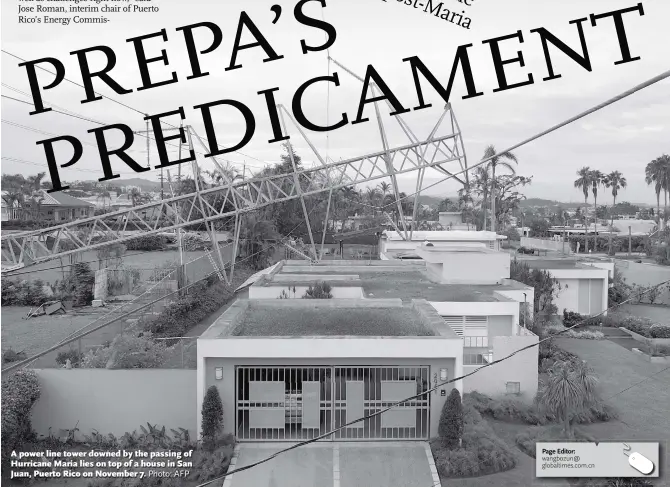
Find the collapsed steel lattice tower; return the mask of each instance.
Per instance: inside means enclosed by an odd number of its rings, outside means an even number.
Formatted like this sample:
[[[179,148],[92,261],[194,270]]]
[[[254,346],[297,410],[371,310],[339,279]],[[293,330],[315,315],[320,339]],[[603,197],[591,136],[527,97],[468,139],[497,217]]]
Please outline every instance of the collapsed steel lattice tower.
[[[234,249],[237,249],[240,233],[240,216],[275,203],[300,199],[309,235],[311,250],[308,257],[316,261],[319,257],[304,201],[305,197],[319,194],[328,195],[328,207],[323,228],[327,222],[333,190],[389,177],[401,224],[399,232],[404,239],[411,238],[402,209],[396,176],[403,174],[417,172],[413,220],[416,221],[419,197],[426,170],[432,168],[467,186],[467,161],[459,127],[451,106],[447,104],[434,127],[424,140],[420,140],[400,116],[394,117],[410,143],[394,148],[390,147],[377,102],[374,102],[382,146],[380,151],[338,162],[325,160],[289,112],[282,105],[278,106],[284,133],[288,135],[284,113],[313,151],[318,163],[311,167],[298,169],[292,160],[293,171],[278,175],[231,180],[215,157],[211,157],[223,182],[220,186],[203,189],[197,184],[194,193],[175,196],[135,207],[78,220],[42,229],[3,236],[1,242],[3,272],[77,253],[131,240],[138,237],[177,230],[190,225],[205,223],[209,230],[212,222],[226,218],[234,219]],[[191,149],[195,139],[206,149],[204,143],[191,127],[185,127],[186,135]],[[234,259],[225,278],[229,283],[234,267]],[[331,60],[358,80],[362,79],[335,61]],[[197,183],[199,172],[196,167],[194,174]],[[376,88],[373,84],[370,88],[375,94]],[[214,247],[219,247],[212,236]],[[464,174],[462,178],[454,173]]]

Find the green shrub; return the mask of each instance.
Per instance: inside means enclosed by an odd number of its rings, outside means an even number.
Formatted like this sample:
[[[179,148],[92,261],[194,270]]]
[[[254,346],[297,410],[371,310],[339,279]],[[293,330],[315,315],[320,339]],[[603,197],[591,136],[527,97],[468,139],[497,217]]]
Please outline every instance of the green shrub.
[[[202,433],[203,442],[211,444],[219,435],[223,429],[223,408],[221,398],[217,386],[210,386],[207,391],[202,406]]]
[[[444,443],[445,447],[452,449],[459,448],[463,434],[464,422],[460,391],[453,388],[444,404],[441,414],[438,430],[439,437]]]
[[[331,286],[327,282],[323,281],[319,281],[314,284],[314,286],[310,285],[303,296],[303,299],[331,299],[333,296],[331,292],[332,290]]]
[[[2,295],[1,300],[2,306],[38,306],[50,300],[50,297],[45,293],[44,288],[45,284],[42,280],[22,281],[15,281],[8,278],[1,280],[1,287]]]
[[[653,338],[670,338],[670,325],[653,324],[655,325],[650,326],[649,331],[649,335]]]
[[[2,363],[5,364],[16,362],[21,360],[25,360],[27,357],[25,351],[15,352],[11,347],[5,351],[2,355]]]
[[[145,235],[133,239],[125,243],[127,250],[140,251],[148,251],[161,250],[165,248],[167,244],[167,238],[162,235]]]
[[[550,422],[552,417],[539,413],[535,407],[526,404],[516,399],[508,398],[495,399],[475,391],[464,395],[464,404],[472,407],[481,414],[503,421],[518,422],[534,425],[541,425]]]
[[[552,415],[540,411],[535,404],[526,404],[513,398],[492,398],[476,391],[464,395],[463,403],[465,407],[471,407],[479,413],[497,420],[532,425],[546,425],[556,420]],[[574,416],[573,422],[580,424],[586,424],[609,421],[617,417],[617,413],[613,408],[602,402],[598,402],[595,406]]]
[[[488,423],[484,421],[478,411],[470,405],[463,403],[463,410],[464,425],[462,441],[462,447],[458,449],[448,449],[441,439],[432,440],[431,445],[437,470],[441,478],[454,477],[465,477],[490,474],[511,469],[516,466],[516,457],[508,445],[498,437]]]
[[[33,405],[40,397],[40,389],[37,376],[33,370],[20,369],[2,380],[2,415],[1,420],[2,424],[1,435],[3,475],[9,473],[6,464],[12,451],[21,449],[25,442],[33,440],[35,435],[32,430],[31,421],[31,409]]]
[[[195,286],[189,290],[189,294],[180,298],[166,306],[158,316],[142,324],[144,330],[151,333],[156,337],[167,338],[185,336],[186,332],[198,324],[205,318],[220,308],[231,299],[231,295],[226,284],[217,280],[212,286],[208,287],[203,283]]]
[[[583,324],[587,318],[576,312],[570,311],[564,308],[563,313],[563,325],[568,328],[576,325]]]
[[[155,341],[149,333],[140,336],[132,330],[116,336],[109,346],[91,350],[83,356],[80,362],[80,368],[108,368],[112,369],[161,368],[172,356],[175,348],[168,348],[163,341]]]
[[[234,443],[228,444],[218,447],[212,451],[204,450],[198,450],[194,455],[194,467],[191,474],[188,479],[196,480],[198,483],[207,481],[219,477],[227,472],[234,452]]]
[[[78,367],[81,361],[84,357],[83,353],[80,354],[78,350],[70,350],[66,351],[59,352],[55,360],[57,364],[61,366],[65,366],[69,358],[72,367]]]
[[[87,263],[77,263],[72,266],[69,274],[60,284],[59,288],[63,298],[72,298],[74,306],[86,306],[91,304],[94,296],[95,274]]]

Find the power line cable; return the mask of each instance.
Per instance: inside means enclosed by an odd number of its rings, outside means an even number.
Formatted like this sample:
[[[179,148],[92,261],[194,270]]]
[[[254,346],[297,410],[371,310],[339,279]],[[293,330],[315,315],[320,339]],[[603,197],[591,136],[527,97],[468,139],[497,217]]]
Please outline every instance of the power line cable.
[[[47,349],[19,362],[2,369],[2,373],[33,363],[38,358],[84,336],[107,326],[133,313],[146,308],[165,298],[176,294],[214,275],[217,275],[219,271],[215,270],[203,278],[188,285],[186,287],[156,299],[124,314],[91,330],[89,330],[78,336],[66,339]],[[246,261],[254,256],[267,250],[268,249],[262,249],[240,260],[235,259],[235,264]],[[292,233],[303,223],[301,222],[295,226],[284,238],[289,238]],[[274,248],[282,243],[270,244],[269,248]],[[308,216],[316,208],[316,204],[308,214]],[[232,262],[228,262],[224,266],[232,265]],[[93,323],[89,323],[86,327],[90,326]],[[231,295],[235,294],[234,290]]]
[[[363,417],[353,420],[334,429],[328,432],[308,440],[296,443],[273,454],[263,459],[243,467],[238,468],[209,481],[200,484],[195,487],[203,487],[235,473],[250,469],[267,462],[286,452],[318,441],[326,438],[352,425],[380,415],[398,406],[408,402],[416,400],[433,392],[444,386],[464,379],[471,376],[488,367],[495,365],[511,358],[519,353],[532,348],[537,347],[542,343],[548,341],[577,327],[585,324],[590,320],[631,301],[633,296],[592,316],[560,331],[554,334],[538,340],[538,342],[528,345],[518,349],[506,356],[488,363],[464,375],[442,382],[423,392],[398,402],[396,402],[385,408]],[[670,279],[650,287],[640,294],[645,294],[649,292],[653,289],[670,283]]]
[[[64,109],[58,109],[52,108],[53,112],[97,124],[103,126],[109,125],[109,123],[98,121],[72,111]],[[30,102],[6,95],[2,94],[1,97],[32,106]],[[157,142],[155,138],[143,133],[143,131],[133,131],[134,134],[148,139]],[[240,154],[251,158],[263,163],[263,162],[256,158],[242,153],[238,151],[234,151]],[[206,158],[205,154],[197,150],[193,149],[193,152]],[[172,147],[178,147],[176,144],[164,142],[164,145]],[[225,160],[230,163],[239,166],[243,163],[227,160]],[[25,128],[32,131],[37,132],[37,129],[21,126],[21,128]],[[125,172],[120,174],[139,174],[135,172]],[[14,122],[10,122],[18,126],[20,125],[14,123]],[[142,151],[134,150],[140,152],[145,152],[147,151]],[[81,171],[81,169],[72,169]],[[87,143],[88,146],[93,144]],[[87,171],[90,172],[97,172],[95,171]],[[57,106],[52,104],[55,108]],[[15,89],[15,91],[21,91]]]
[[[115,99],[99,93],[94,91],[94,94],[126,108],[131,110],[140,114],[144,117],[146,113],[130,106]],[[2,52],[23,62],[28,62],[27,60],[19,56],[7,51],[2,48]],[[68,82],[76,86],[86,89],[84,85],[71,80],[65,76],[63,79]],[[43,71],[53,75],[57,77],[56,73],[55,73],[40,66],[36,64],[35,67]],[[166,122],[162,121],[160,122],[172,126]]]
[[[668,370],[670,370],[670,366],[669,366],[649,376],[644,379],[633,384],[625,389],[622,390],[606,398],[605,400],[609,400],[639,385]]]
[[[140,114],[145,117],[147,113],[146,111],[142,111],[108,96],[99,93],[94,91],[94,94],[133,111]],[[28,62],[19,56],[2,49],[2,52],[19,60],[24,62]],[[163,120],[159,120],[160,123],[175,129],[179,129],[180,127],[172,124]],[[258,161],[263,163],[265,162],[252,156],[245,154],[240,151],[234,151],[241,155]],[[63,79],[74,85],[85,89],[86,88],[82,85],[65,77]],[[57,74],[38,65],[34,65],[39,69],[55,76]],[[31,102],[27,104],[34,106]],[[13,89],[12,88],[7,85],[8,88]],[[20,91],[15,89],[14,89],[16,91]]]
[[[670,69],[613,97],[600,104],[593,107],[551,127],[508,148],[490,157],[484,159],[478,163],[465,169],[450,175],[432,184],[425,187],[418,191],[399,198],[397,201],[401,201],[424,191],[455,177],[468,172],[480,166],[485,164],[504,153],[509,152],[551,133],[565,126],[612,104],[654,84],[664,80],[670,77]],[[358,204],[383,211],[385,208],[396,204],[395,198],[393,202],[382,206],[368,205],[361,202],[355,202]],[[352,202],[354,201],[346,198],[344,198]]]
[[[13,127],[24,129],[24,130],[44,135],[56,136],[60,135],[50,132],[44,131],[39,129],[14,122],[6,119],[2,119],[1,122]],[[81,141],[81,144],[97,148],[97,145],[86,141]],[[145,153],[146,151],[138,149],[128,149],[125,151],[132,152],[136,152]]]

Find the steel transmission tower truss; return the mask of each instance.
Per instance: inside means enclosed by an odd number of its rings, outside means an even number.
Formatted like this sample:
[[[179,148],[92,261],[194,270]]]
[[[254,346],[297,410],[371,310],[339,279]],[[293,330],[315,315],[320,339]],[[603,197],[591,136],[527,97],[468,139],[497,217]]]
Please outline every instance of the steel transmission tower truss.
[[[331,193],[341,188],[418,171],[421,176],[428,167],[443,171],[453,170],[465,164],[461,136],[451,108],[448,104],[438,122],[426,140],[416,141],[391,149],[384,142],[384,150],[341,161],[325,161],[286,109],[279,104],[278,109],[285,113],[315,153],[318,163],[308,168],[295,168],[289,173],[231,181],[214,156],[212,161],[225,184],[203,189],[198,183],[194,193],[175,196],[135,207],[70,222],[48,228],[3,236],[1,240],[2,264],[3,272],[77,253],[125,242],[143,236],[176,231],[186,226],[204,223],[211,232],[212,222],[226,218],[235,220],[234,242],[236,247],[239,240],[241,217],[248,213],[273,204],[300,199],[304,210],[304,197]],[[191,127],[186,127],[187,133],[204,146],[204,142]],[[310,234],[310,251],[316,254],[308,216],[305,212]],[[312,260],[318,260],[318,255],[311,255]],[[442,123],[446,119],[452,123]]]
[[[457,135],[453,153],[460,156],[458,160],[463,178],[459,177],[443,167],[439,166],[433,168],[462,184],[467,191],[469,184],[469,175],[466,154],[458,123],[448,103],[443,113],[427,140],[431,138],[443,122],[444,118],[448,116],[451,127],[451,132]],[[416,187],[414,195],[414,200],[411,230],[408,235],[410,239],[415,228],[418,214],[419,202],[426,167],[418,170]],[[403,232],[393,223],[397,233],[407,240],[406,222],[399,199],[396,177],[391,178],[394,195],[398,204],[398,210],[401,221]],[[419,139],[404,119],[399,115],[393,116],[410,143],[418,143]],[[328,55],[329,60],[353,77],[363,83],[364,79],[336,60]],[[386,137],[382,121],[379,113],[378,102],[374,102],[378,122],[383,143],[386,147]],[[373,95],[378,88],[375,83],[371,81],[370,85]],[[389,109],[393,112],[394,108],[387,98],[385,101]],[[441,151],[442,155],[448,157],[447,153]]]

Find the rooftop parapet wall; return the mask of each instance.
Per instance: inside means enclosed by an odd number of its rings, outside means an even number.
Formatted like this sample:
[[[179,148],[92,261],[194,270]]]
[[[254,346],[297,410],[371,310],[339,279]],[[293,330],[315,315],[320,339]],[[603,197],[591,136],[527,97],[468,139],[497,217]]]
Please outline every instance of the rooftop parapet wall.
[[[476,249],[460,248],[456,250],[448,249],[432,246],[423,245],[416,250],[418,255],[426,261],[427,271],[432,278],[444,284],[473,284],[477,285],[498,284],[510,278],[510,257],[508,253],[494,251],[487,249]]]

